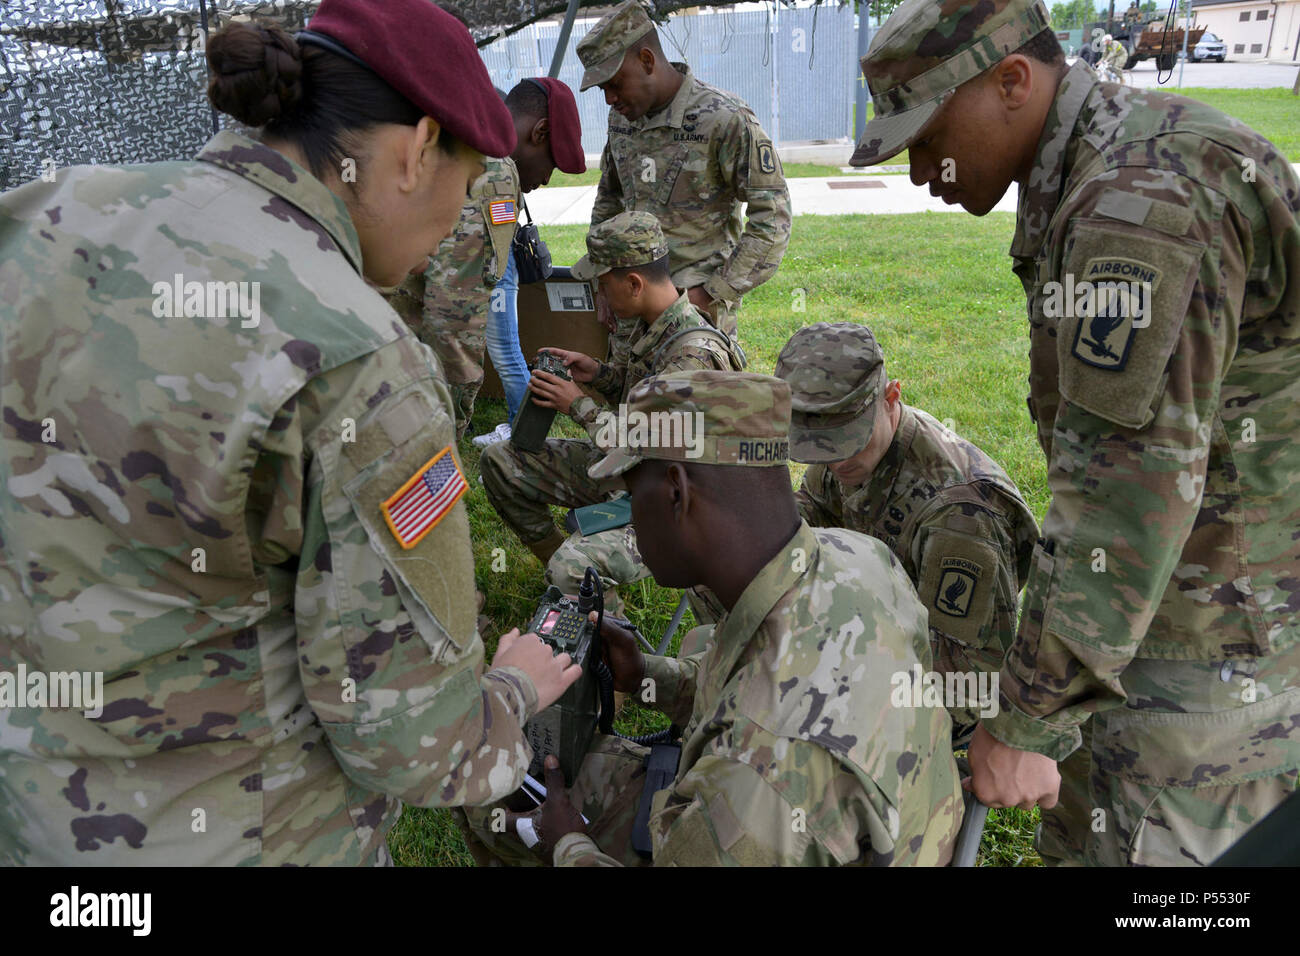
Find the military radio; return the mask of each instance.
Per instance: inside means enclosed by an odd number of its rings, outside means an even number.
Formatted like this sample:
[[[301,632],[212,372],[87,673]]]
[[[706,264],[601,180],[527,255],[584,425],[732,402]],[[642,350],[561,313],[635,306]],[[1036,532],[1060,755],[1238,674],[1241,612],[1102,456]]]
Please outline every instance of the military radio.
[[[548,754],[556,755],[567,786],[572,787],[597,729],[652,748],[632,838],[633,849],[647,859],[652,855],[647,817],[654,793],[673,782],[681,747],[670,742],[681,736],[675,725],[661,732],[628,738],[613,729],[614,705],[613,675],[602,656],[599,642],[604,613],[603,583],[594,568],[587,567],[576,601],[552,585],[546,589],[528,628],[557,654],[568,653],[572,661],[582,667],[582,675],[555,703],[529,720],[523,730],[534,755],[522,788],[505,801],[509,808],[522,813],[546,800],[544,762]],[[629,630],[648,651],[655,649],[629,621],[611,617],[611,621]],[[538,840],[529,822],[526,837],[522,827],[518,831],[527,846],[534,846]],[[596,623],[589,620],[592,610],[597,612]]]
[[[596,666],[600,656],[596,645],[597,625],[589,621],[589,612],[595,608],[594,594],[584,579],[583,591],[575,602],[553,586],[548,587],[528,628],[553,649],[553,654],[568,653],[574,663],[582,666],[582,676],[552,705],[532,718],[525,726],[525,734],[534,754],[529,772],[535,779],[543,779],[543,758],[550,753],[556,755],[567,784],[571,786],[593,737],[598,721],[599,688]]]
[[[530,392],[525,394],[511,426],[511,443],[522,451],[539,452],[543,447],[556,413],[555,409],[541,406],[535,403]],[[532,370],[546,372],[566,380],[572,380],[563,360],[548,351],[539,351]]]

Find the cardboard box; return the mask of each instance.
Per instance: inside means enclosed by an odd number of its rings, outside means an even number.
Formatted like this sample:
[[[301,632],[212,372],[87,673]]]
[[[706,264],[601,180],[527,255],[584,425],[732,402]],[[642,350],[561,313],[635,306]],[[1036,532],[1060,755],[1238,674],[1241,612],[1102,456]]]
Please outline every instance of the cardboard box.
[[[572,278],[568,267],[555,267],[551,277],[545,281],[520,286],[517,301],[520,345],[525,361],[530,363],[539,348],[550,346],[581,352],[599,360],[607,358],[608,332],[596,319],[594,284],[582,283]],[[485,355],[485,380],[479,394],[484,397],[504,399],[504,393],[498,375]]]

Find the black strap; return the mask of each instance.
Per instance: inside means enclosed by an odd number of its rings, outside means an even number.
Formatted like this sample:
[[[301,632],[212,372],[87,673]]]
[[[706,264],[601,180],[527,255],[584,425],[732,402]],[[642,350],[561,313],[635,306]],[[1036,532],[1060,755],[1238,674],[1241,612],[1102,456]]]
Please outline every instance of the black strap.
[[[541,83],[538,79],[529,77],[531,78],[525,78],[525,82],[531,83],[542,91],[547,100],[549,113],[549,100],[550,92],[547,86]]]
[[[373,72],[373,68],[366,63],[337,41],[326,35],[309,30],[301,30],[296,33],[294,37],[297,42],[317,46],[342,57],[353,63]]]

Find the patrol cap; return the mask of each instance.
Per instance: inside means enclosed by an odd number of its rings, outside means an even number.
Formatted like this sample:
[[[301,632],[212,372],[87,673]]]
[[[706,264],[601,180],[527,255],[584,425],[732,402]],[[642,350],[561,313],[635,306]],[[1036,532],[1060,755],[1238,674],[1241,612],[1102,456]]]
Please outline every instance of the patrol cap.
[[[514,150],[517,140],[511,115],[495,90],[469,31],[458,19],[428,0],[323,0],[305,30],[295,35],[298,42],[319,46],[364,65],[462,141],[487,156],[506,157]]]
[[[572,277],[581,281],[589,281],[613,269],[646,265],[668,254],[668,246],[658,221],[654,215],[640,210],[620,213],[592,227],[586,237],[588,254],[580,258],[571,268]]]
[[[620,69],[625,53],[633,44],[655,28],[646,11],[638,0],[625,0],[600,20],[577,44],[576,51],[585,69],[579,91],[583,91],[608,81]]]
[[[867,124],[849,164],[860,167],[882,162],[904,149],[916,137],[957,87],[979,75],[1049,26],[1049,18],[1043,0],[904,0],[875,35],[860,65],[872,96],[874,116]]]
[[[529,80],[541,87],[547,98],[547,115],[550,129],[549,144],[551,154],[556,166],[565,173],[578,174],[586,172],[586,164],[581,142],[581,125],[576,101],[571,89],[561,80],[548,77],[536,77]]]
[[[811,463],[843,461],[867,447],[874,429],[878,403],[885,390],[886,378],[883,353],[868,327],[851,323],[819,323],[797,331],[779,353],[774,374],[789,384],[791,392],[791,459]]]
[[[607,411],[596,440],[608,453],[589,468],[589,476],[597,479],[620,475],[647,459],[761,467],[785,464],[789,459],[790,388],[782,379],[759,374],[711,370],[677,371],[644,379],[633,388],[619,416]]]

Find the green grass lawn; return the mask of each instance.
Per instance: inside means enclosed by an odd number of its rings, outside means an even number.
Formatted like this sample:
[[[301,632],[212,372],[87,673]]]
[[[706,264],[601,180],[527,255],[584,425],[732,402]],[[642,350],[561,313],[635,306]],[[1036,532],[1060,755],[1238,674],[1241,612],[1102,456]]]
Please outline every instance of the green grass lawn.
[[[994,213],[978,219],[959,212],[885,216],[797,217],[788,251],[776,276],[746,298],[740,317],[741,338],[756,372],[771,373],[780,349],[796,329],[821,321],[856,321],[870,325],[883,348],[891,377],[902,380],[904,401],[927,410],[1001,462],[1041,521],[1048,499],[1044,465],[1026,409],[1028,343],[1023,292],[1011,272],[1007,252],[1015,225],[1012,214]],[[466,439],[459,448],[472,485],[467,497],[479,587],[487,596],[485,612],[497,626],[484,636],[490,658],[500,632],[527,623],[543,587],[542,568],[495,516],[477,480],[478,450]],[[1293,161],[1300,159],[1300,102],[1286,90],[1187,90],[1192,95],[1245,120],[1282,148]],[[407,808],[388,841],[399,865],[470,865],[472,861],[448,812]],[[1038,812],[991,811],[980,849],[984,865],[1038,865],[1031,838]],[[628,615],[652,640],[662,633],[679,595],[647,581],[625,590]],[[547,227],[545,236],[556,264],[573,263],[584,251],[584,226]],[[505,418],[502,401],[480,400],[468,435],[483,433]],[[665,719],[628,706],[618,727],[627,733],[662,727]],[[579,429],[562,417],[551,434],[581,437]],[[505,549],[506,570],[492,571],[495,548]],[[693,623],[689,611],[678,638]],[[791,468],[796,483],[803,468]]]

